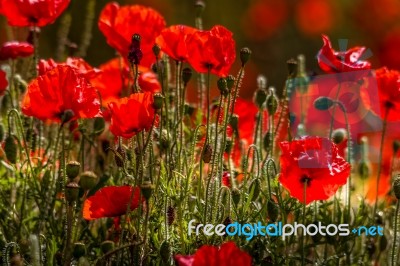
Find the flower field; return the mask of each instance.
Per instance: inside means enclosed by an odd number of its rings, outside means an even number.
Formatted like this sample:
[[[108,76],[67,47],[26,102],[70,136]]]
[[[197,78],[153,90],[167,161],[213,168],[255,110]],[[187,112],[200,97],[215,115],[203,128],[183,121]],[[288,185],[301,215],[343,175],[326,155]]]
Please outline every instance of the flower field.
[[[304,0],[295,8],[297,25],[304,34],[317,34],[320,45],[315,58],[307,58],[302,54],[282,59],[287,71],[279,84],[270,84],[267,77],[258,73],[252,89],[247,85],[257,51],[238,45],[233,31],[218,23],[206,29],[204,20],[207,9],[204,1],[193,1],[193,25],[171,24],[153,7],[133,3],[121,4],[109,1],[102,6],[98,16],[90,12],[96,0],[83,1],[88,5],[87,18],[72,17],[69,7],[74,0],[0,0],[0,17],[4,19],[8,40],[0,45],[0,241],[2,265],[177,265],[181,266],[248,265],[400,265],[400,123],[400,73],[396,68],[397,61],[387,54],[397,52],[386,47],[381,57],[391,64],[381,66],[369,58],[370,50],[361,43],[346,45],[322,33],[332,28],[331,6],[320,0]],[[255,2],[246,12],[244,25],[256,23],[245,32],[251,40],[269,39],[287,16],[286,0],[275,4],[268,0]],[[100,31],[104,41],[116,54],[97,66],[90,64],[85,55],[99,40],[91,41],[93,26]],[[62,19],[57,37],[60,43],[51,57],[41,56],[42,32]],[[67,40],[71,18],[82,22],[82,42],[78,45]],[[309,73],[307,65],[310,60],[319,66],[318,73]],[[242,97],[242,91],[252,95],[251,99]],[[307,10],[316,10],[313,16],[307,17]],[[380,32],[371,25],[371,35]]]

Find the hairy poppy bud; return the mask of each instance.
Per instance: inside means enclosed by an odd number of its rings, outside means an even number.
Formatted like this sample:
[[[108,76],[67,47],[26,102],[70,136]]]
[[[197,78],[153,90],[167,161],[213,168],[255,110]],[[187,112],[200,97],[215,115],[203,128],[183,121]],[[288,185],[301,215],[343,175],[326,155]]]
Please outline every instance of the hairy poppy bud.
[[[275,93],[275,89],[272,87],[270,87],[268,96],[266,100],[267,110],[269,115],[271,116],[275,114],[278,107],[278,100]]]
[[[185,102],[184,109],[184,114],[189,116],[193,115],[194,111],[195,111],[195,107],[192,106],[186,103]]]
[[[287,61],[288,72],[289,76],[294,76],[297,69],[297,61],[294,59],[292,58]]]
[[[256,104],[259,109],[263,108],[263,104],[264,104],[267,98],[267,93],[265,89],[257,89],[255,93],[255,100],[254,100]]]
[[[397,199],[400,199],[400,175],[397,175],[395,179],[394,178],[393,186],[393,190],[395,195]]]
[[[383,235],[380,237],[379,246],[380,251],[385,251],[388,245],[388,241],[386,236],[384,235]]]
[[[279,210],[278,206],[273,200],[269,199],[267,202],[267,211],[269,219],[274,222],[277,220],[279,214]]]
[[[160,93],[155,93],[153,96],[153,106],[155,110],[160,110],[162,108],[164,99],[165,97]]]
[[[233,114],[230,119],[229,124],[236,133],[238,130],[238,126],[239,116],[237,114]]]
[[[185,88],[186,87],[192,76],[192,69],[187,67],[182,70],[182,80],[184,84]]]
[[[213,150],[210,144],[206,143],[208,144],[205,144],[204,150],[203,152],[202,159],[204,163],[209,163],[211,161],[212,153]]]
[[[2,142],[4,138],[5,134],[5,130],[3,125],[4,124],[0,123],[0,142]]]
[[[229,91],[230,93],[231,91],[234,86],[235,82],[235,77],[233,75],[229,75],[226,77],[227,87]]]
[[[160,250],[159,250],[162,261],[166,264],[170,261],[171,255],[171,247],[169,243],[165,240],[161,243]]]
[[[167,211],[168,225],[172,225],[175,220],[175,216],[176,216],[175,212],[175,208],[174,208],[171,206],[170,205],[167,209]]]
[[[147,200],[145,201],[149,201],[150,198],[154,189],[154,186],[152,185],[150,181],[144,181],[142,185],[140,187],[143,197]]]
[[[17,160],[18,146],[15,138],[13,135],[9,135],[5,140],[4,149],[7,159],[10,163],[15,164]]]
[[[116,153],[114,155],[114,159],[117,166],[122,168],[124,165],[124,163],[126,158],[126,154],[125,150],[122,146],[118,146],[117,150],[116,148]]]
[[[318,97],[314,102],[314,107],[319,110],[327,110],[331,107],[332,107],[334,103],[332,99],[327,97]]]
[[[73,111],[74,110],[68,109],[66,110],[65,110],[61,116],[61,120],[62,124],[64,124],[70,121],[75,115]]]
[[[255,201],[258,197],[259,196],[261,189],[260,191],[261,184],[259,179],[255,179],[255,181],[254,179],[250,186],[250,193],[253,192],[252,199],[250,200]]]
[[[76,242],[75,244],[74,242],[73,253],[74,258],[80,259],[79,258],[86,255],[86,249],[85,244],[80,242]]]
[[[99,180],[98,176],[93,172],[91,171],[84,171],[80,176],[80,178],[79,183],[83,190],[89,190],[95,187],[97,184]]]
[[[231,190],[231,194],[232,200],[236,207],[239,204],[241,196],[241,194],[239,190],[240,189],[235,188]]]
[[[242,65],[242,67],[247,63],[250,58],[252,52],[251,51],[249,48],[245,47],[240,50],[240,58]]]
[[[101,135],[103,132],[105,128],[105,122],[104,118],[100,117],[96,117],[94,120],[93,127],[93,133],[97,136]]]
[[[79,162],[75,161],[71,161],[67,163],[66,168],[66,173],[69,180],[71,181],[76,178],[79,174],[81,164]]]
[[[226,140],[225,151],[226,153],[230,153],[232,149],[233,145],[233,141],[232,138],[227,138]]]
[[[113,241],[108,240],[101,242],[100,248],[103,253],[104,254],[105,254],[113,250],[115,245]]]
[[[270,132],[268,132],[264,135],[263,142],[263,146],[264,150],[268,152],[271,146],[272,140],[272,136],[274,135]]]
[[[139,65],[141,60],[143,56],[143,53],[140,47],[141,37],[139,34],[134,34],[132,37],[132,39],[128,55],[128,61],[132,64]]]
[[[223,95],[225,97],[227,96],[229,91],[228,91],[226,79],[225,78],[221,78],[217,81],[217,85],[219,90],[222,96]]]
[[[69,182],[65,187],[65,197],[68,204],[71,205],[78,199],[79,195],[79,185],[75,182]]]
[[[161,50],[160,46],[158,44],[154,44],[152,48],[153,53],[156,57],[157,58],[158,58]]]
[[[332,140],[335,144],[339,144],[343,142],[347,137],[347,133],[345,129],[341,128],[337,129],[335,129],[332,133]]]

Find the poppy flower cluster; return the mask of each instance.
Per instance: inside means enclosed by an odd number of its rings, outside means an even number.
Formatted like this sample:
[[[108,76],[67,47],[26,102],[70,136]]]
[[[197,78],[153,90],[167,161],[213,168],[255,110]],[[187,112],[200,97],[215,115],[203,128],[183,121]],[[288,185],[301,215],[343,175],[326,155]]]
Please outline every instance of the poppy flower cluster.
[[[62,12],[66,9],[70,2],[70,0],[4,0],[0,0],[0,5],[2,8],[2,14],[7,17],[8,24],[12,26],[26,27],[33,26],[42,27],[52,23],[60,16]]]
[[[2,60],[17,59],[15,58],[27,57],[33,54],[34,52],[34,48],[30,43],[24,42],[10,41],[12,42],[7,42],[3,44],[0,48],[0,61]]]
[[[125,138],[129,138],[135,135],[139,132],[145,130],[149,130],[155,120],[155,111],[153,105],[154,100],[153,97],[153,93],[136,93],[132,94],[128,97],[125,97],[109,103],[109,107],[111,114],[111,118],[110,131],[116,136],[124,137]]]
[[[127,210],[129,201],[132,198],[130,206],[130,210],[134,210],[139,207],[140,201],[141,203],[140,189],[139,187],[125,186],[108,186],[110,187],[105,187],[99,190],[92,196],[86,199],[83,205],[83,218],[87,220],[91,220],[100,218],[111,217],[118,217],[125,214]]]
[[[339,155],[337,146],[327,138],[315,137],[305,137],[299,140],[294,140],[290,142],[285,141],[280,143],[282,153],[280,158],[281,172],[279,179],[280,183],[289,191],[291,196],[306,204],[316,200],[325,200],[334,195],[339,188],[346,183],[350,173],[351,167],[349,163]]]
[[[239,249],[234,242],[227,242],[218,247],[205,245],[199,248],[194,255],[176,255],[175,258],[179,266],[229,266],[233,265],[242,266],[248,266],[252,265],[252,257],[245,252]]]
[[[68,120],[75,120],[81,118],[92,118],[100,115],[100,102],[96,91],[85,78],[68,65],[59,65],[58,66],[33,80],[29,85],[22,103],[22,112],[26,115],[35,117],[42,120],[48,120],[58,122],[62,121],[68,113]]]

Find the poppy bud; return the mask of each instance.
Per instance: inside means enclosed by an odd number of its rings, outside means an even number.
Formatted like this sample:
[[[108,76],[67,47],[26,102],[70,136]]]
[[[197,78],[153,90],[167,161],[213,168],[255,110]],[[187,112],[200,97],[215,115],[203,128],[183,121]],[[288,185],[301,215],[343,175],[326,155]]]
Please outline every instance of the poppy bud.
[[[164,99],[165,97],[160,93],[155,93],[153,96],[153,106],[155,110],[160,110],[162,108]]]
[[[117,166],[122,168],[124,165],[124,163],[126,158],[126,154],[125,150],[122,146],[118,146],[117,150],[116,148],[116,153],[114,155],[114,159]]]
[[[18,146],[16,142],[15,138],[13,135],[9,135],[5,140],[4,149],[7,159],[10,163],[15,164],[17,160]]]
[[[3,125],[4,124],[0,123],[0,142],[2,142],[4,138],[5,134],[5,130]]]
[[[62,124],[64,124],[68,122],[73,118],[75,114],[74,113],[71,109],[66,109],[68,110],[65,110],[61,116],[61,120]]]
[[[224,78],[220,78],[217,82],[217,85],[219,90],[222,96],[226,97],[228,93],[227,84],[226,80]]]
[[[104,254],[105,254],[113,250],[115,245],[113,241],[108,240],[101,242],[100,248],[103,253]]]
[[[83,190],[89,190],[95,187],[97,184],[99,180],[98,176],[93,172],[91,171],[84,171],[80,176],[80,178],[79,183]]]
[[[229,172],[225,171],[223,174],[222,179],[222,185],[226,186],[226,187],[230,188],[232,187],[231,182],[231,176]]]
[[[337,129],[332,132],[332,140],[335,144],[339,144],[343,142],[347,137],[347,133],[345,129],[341,128]]]
[[[269,219],[274,222],[277,220],[279,214],[279,210],[278,206],[273,200],[269,199],[267,202],[267,211]]]
[[[398,149],[399,151],[400,145],[400,141],[398,140],[394,140],[393,143],[393,152],[396,153],[397,153]],[[1,140],[1,134],[0,136],[0,142]]]
[[[195,3],[196,17],[201,17],[202,14],[205,8],[205,2],[201,0],[197,0]]]
[[[237,114],[233,114],[230,119],[229,124],[233,129],[233,130],[237,132],[238,130],[238,126],[239,116]]]
[[[186,87],[192,76],[192,69],[187,67],[182,70],[182,80],[184,84],[185,88]]]
[[[241,195],[240,191],[238,190],[240,189],[235,188],[231,190],[231,194],[232,200],[235,205],[236,207],[240,201]]]
[[[170,244],[166,241],[164,240],[161,245],[159,250],[161,258],[164,263],[164,264],[168,264],[169,260],[170,262],[171,254],[171,248]]]
[[[360,177],[360,178],[364,180],[368,178],[370,173],[369,169],[369,165],[368,165],[367,161],[363,160],[361,160],[358,166],[358,173]]]
[[[141,191],[143,196],[146,200],[148,202],[151,196],[154,189],[154,187],[151,183],[150,181],[144,181],[142,185],[140,187]]]
[[[386,250],[386,249],[388,245],[388,241],[386,236],[384,235],[383,234],[380,238],[379,244],[379,248],[381,252]]]
[[[226,77],[227,87],[229,91],[230,92],[234,86],[235,82],[235,77],[233,75],[229,75]]]
[[[66,168],[66,173],[69,180],[72,181],[79,175],[80,167],[81,166],[79,162],[75,161],[71,161],[67,163]]]
[[[143,53],[140,47],[141,38],[139,34],[134,34],[132,37],[132,39],[128,55],[128,61],[132,64],[139,65],[141,60],[143,56]]]
[[[205,144],[204,150],[203,152],[202,159],[204,163],[209,163],[211,160],[213,150],[210,144],[206,143],[208,144]]]
[[[232,149],[233,144],[233,140],[231,138],[227,138],[226,140],[225,151],[226,153],[230,153]]]
[[[251,184],[249,190],[251,194],[251,191],[253,191],[252,199],[250,200],[255,201],[257,199],[260,193],[260,190],[261,184],[259,179],[255,179]]]
[[[269,115],[271,116],[275,114],[278,107],[278,100],[275,93],[275,89],[272,87],[270,87],[269,90],[269,94],[266,100],[267,110]]]
[[[189,116],[193,115],[193,114],[195,110],[196,109],[192,106],[186,103],[185,102],[184,109],[184,114]]]
[[[397,199],[400,199],[400,175],[396,175],[398,176],[394,179],[393,186],[393,190],[395,195]]]
[[[314,102],[314,107],[319,110],[327,110],[331,107],[333,106],[334,102],[331,98],[325,97],[322,96],[322,97],[317,98]]]
[[[167,209],[167,211],[168,225],[172,225],[175,220],[175,209],[171,206],[170,205]]]
[[[158,58],[161,50],[160,46],[158,44],[154,44],[152,48],[153,53],[156,57],[157,58]]]
[[[165,129],[163,129],[160,135],[159,139],[160,147],[163,149],[167,149],[169,145],[170,141],[170,136],[167,130]]]
[[[271,142],[272,134],[271,132],[267,132],[264,136],[263,141],[263,146],[264,150],[268,152],[270,148]]]
[[[65,197],[68,204],[71,205],[78,199],[79,195],[79,185],[75,182],[69,182],[65,187]]]
[[[74,258],[80,259],[79,258],[86,255],[86,249],[85,244],[80,242],[76,242],[75,244],[74,242],[73,253]]]
[[[242,67],[247,63],[249,59],[252,52],[251,51],[249,48],[245,47],[240,50],[240,58],[242,65]]]
[[[101,135],[103,132],[105,128],[105,122],[104,118],[100,117],[96,117],[94,120],[93,129],[93,133],[97,136]]]
[[[287,61],[288,72],[289,76],[294,76],[297,68],[297,61],[294,59],[292,58]]]
[[[255,102],[258,108],[261,109],[267,98],[267,93],[265,89],[257,89],[255,93]]]

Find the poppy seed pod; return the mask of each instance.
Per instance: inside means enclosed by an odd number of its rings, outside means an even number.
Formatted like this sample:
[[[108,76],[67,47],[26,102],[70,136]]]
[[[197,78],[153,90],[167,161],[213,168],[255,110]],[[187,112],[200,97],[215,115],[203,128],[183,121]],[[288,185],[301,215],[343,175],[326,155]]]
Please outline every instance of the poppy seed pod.
[[[252,52],[251,51],[249,48],[245,47],[240,50],[240,58],[242,65],[242,67],[247,63],[250,58]]]
[[[347,133],[345,129],[341,128],[337,129],[335,129],[332,133],[332,140],[335,144],[339,144],[343,142],[347,137]]]
[[[229,92],[227,87],[227,83],[225,78],[221,78],[217,81],[217,85],[220,92],[222,96],[226,97],[227,96]]]
[[[140,187],[143,197],[147,200],[145,201],[149,201],[150,198],[154,189],[153,183],[152,185],[150,181],[144,181],[142,185]]]
[[[153,53],[156,57],[157,58],[158,58],[161,50],[160,46],[158,44],[154,44],[152,48]]]
[[[74,111],[70,109],[68,109],[64,111],[61,116],[61,120],[62,124],[64,124],[70,121],[75,115]]]
[[[89,190],[95,187],[97,184],[99,180],[98,176],[93,172],[91,171],[84,171],[80,176],[80,178],[79,183],[83,190]]]
[[[269,115],[271,116],[275,114],[277,110],[278,106],[278,100],[275,93],[275,89],[272,87],[269,88],[269,93],[266,100],[267,110]]]
[[[324,111],[322,110],[327,110],[331,107],[333,106],[334,102],[331,98],[322,96],[322,97],[317,98],[314,102],[314,107],[319,110]]]
[[[192,69],[190,68],[184,68],[182,71],[182,81],[184,82],[184,86],[186,87],[192,76]]]
[[[65,187],[65,197],[68,204],[71,205],[78,199],[79,195],[79,185],[75,182],[69,182]]]
[[[164,99],[165,97],[160,93],[156,93],[153,95],[154,103],[153,101],[153,106],[155,110],[160,110],[162,108]]]
[[[395,195],[397,199],[400,199],[400,175],[397,175],[395,179],[394,178],[393,186],[393,190]]]
[[[17,160],[18,146],[15,138],[13,135],[9,135],[5,140],[4,149],[7,159],[10,163],[15,164]]]
[[[71,161],[67,163],[66,168],[66,173],[69,180],[71,181],[76,178],[79,174],[81,164],[79,162],[75,161]]]

